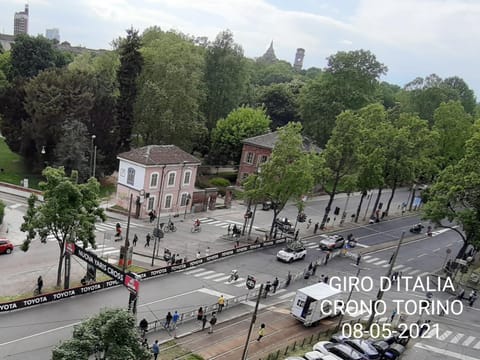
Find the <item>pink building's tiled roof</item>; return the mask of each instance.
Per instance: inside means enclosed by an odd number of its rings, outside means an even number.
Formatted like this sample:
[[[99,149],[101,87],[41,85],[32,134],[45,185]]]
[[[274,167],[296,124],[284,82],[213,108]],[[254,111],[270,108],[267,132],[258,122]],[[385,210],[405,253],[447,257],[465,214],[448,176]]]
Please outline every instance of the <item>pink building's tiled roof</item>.
[[[149,145],[144,147],[133,149],[127,152],[122,153],[117,156],[117,158],[127,160],[147,166],[158,165],[162,165],[181,164],[185,163],[190,164],[201,164],[200,160],[176,146],[174,145]]]

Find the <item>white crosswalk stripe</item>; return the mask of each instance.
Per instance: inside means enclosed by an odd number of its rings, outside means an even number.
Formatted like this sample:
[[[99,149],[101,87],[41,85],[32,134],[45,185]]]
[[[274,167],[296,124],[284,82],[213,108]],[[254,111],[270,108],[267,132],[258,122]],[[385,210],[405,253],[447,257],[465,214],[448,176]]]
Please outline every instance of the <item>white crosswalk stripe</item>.
[[[421,277],[429,275],[429,272],[424,272],[422,273],[417,275],[417,277]]]
[[[412,271],[412,267],[405,267],[407,268],[403,268],[401,271],[404,273],[406,273],[410,271],[411,269]]]
[[[436,328],[432,328],[424,337],[425,338],[431,338],[435,336],[437,332],[437,329]]]
[[[375,265],[379,265],[383,264],[387,262],[386,260],[381,260],[372,264]]]
[[[209,275],[215,272],[212,270],[208,270],[206,271],[194,274],[195,277],[201,277],[207,275]]]
[[[195,268],[197,269],[190,270],[185,272],[185,274],[189,274],[188,275],[196,273],[205,271],[207,269],[201,268]]]
[[[203,279],[209,280],[214,278],[217,277],[225,275],[224,273],[217,273],[215,274],[203,277]]]
[[[401,269],[405,267],[405,265],[397,265],[393,267],[393,270],[397,270]]]
[[[237,280],[229,281],[224,282],[224,284],[230,284],[235,285],[242,281],[247,280],[244,278],[239,277]]]
[[[370,255],[366,255],[362,257],[365,259],[368,259],[372,257]]]
[[[372,262],[380,260],[379,258],[369,258],[371,259],[363,260],[368,263],[372,263]]]
[[[461,344],[464,346],[469,346],[473,341],[474,340],[477,338],[473,336],[468,336],[468,338]]]
[[[408,275],[413,275],[418,273],[422,270],[415,269],[417,270],[410,271],[409,270]]]
[[[230,275],[226,275],[226,276],[221,277],[217,279],[215,279],[212,281],[218,282],[223,281],[230,278]]]
[[[459,333],[455,335],[450,341],[450,343],[451,343],[455,344],[459,342],[460,340],[464,335],[464,334]]]
[[[296,293],[297,292],[291,292],[284,294],[278,297],[283,300],[289,298],[289,297],[293,297]]]
[[[480,341],[472,348],[476,349],[480,349]]]
[[[306,246],[306,248],[311,249],[316,248],[319,246],[317,245],[312,245],[310,246]]]
[[[388,264],[383,264],[382,267],[385,268],[389,267],[391,265],[387,263]]]
[[[452,333],[452,331],[448,331],[448,330],[443,333],[443,334],[438,337],[438,340],[443,341],[449,337]]]

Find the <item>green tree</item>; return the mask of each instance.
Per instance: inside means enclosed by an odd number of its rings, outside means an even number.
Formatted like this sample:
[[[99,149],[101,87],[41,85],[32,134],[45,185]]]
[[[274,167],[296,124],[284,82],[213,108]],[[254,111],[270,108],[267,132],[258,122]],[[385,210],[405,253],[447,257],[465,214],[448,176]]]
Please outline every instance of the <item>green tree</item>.
[[[291,81],[296,77],[297,77],[291,64],[285,61],[278,61],[272,64],[259,62],[257,59],[253,68],[253,72],[251,81],[254,85],[259,86],[269,86],[274,84],[287,83]]]
[[[0,226],[3,222],[3,220],[5,213],[5,204],[4,202],[0,200]]]
[[[267,114],[272,120],[271,129],[275,130],[280,127],[284,126],[289,122],[295,122],[299,121],[297,97],[292,90],[292,87],[287,84],[274,84],[267,87],[263,87],[258,90],[256,101],[257,106],[264,106]]]
[[[234,42],[233,35],[228,29],[218,34],[214,42],[207,47],[205,57],[205,76],[204,81],[206,88],[206,97],[202,108],[206,118],[206,125],[209,131],[213,129],[220,118],[224,118],[234,109],[239,106],[246,90],[247,78],[247,69],[242,47]]]
[[[119,95],[117,103],[118,139],[117,151],[121,152],[130,150],[130,146],[132,131],[134,124],[134,105],[137,98],[137,79],[141,72],[143,61],[140,51],[141,45],[141,40],[137,31],[132,28],[127,30],[127,37],[121,40],[119,45],[120,65],[117,72],[117,76],[119,87]]]
[[[302,196],[311,192],[314,184],[314,165],[316,161],[316,154],[308,153],[304,150],[303,139],[301,133],[302,128],[299,123],[290,123],[278,130],[279,135],[268,161],[262,165],[260,174],[254,175],[250,175],[244,183],[246,198],[254,200],[267,200],[272,202],[273,206],[273,216],[272,225],[270,231],[270,237],[272,236],[275,220],[283,209],[289,200],[299,201]]]
[[[479,190],[480,186],[480,124],[476,123],[474,127],[474,132],[471,138],[466,142],[465,149],[465,154],[459,162],[448,166],[441,172],[436,181],[428,190],[425,197],[426,203],[423,208],[424,218],[430,220],[438,226],[451,229],[459,234],[463,241],[463,245],[456,256],[459,258],[463,257],[468,246],[471,245],[476,249],[480,249],[480,194]]]
[[[438,166],[441,171],[448,166],[457,163],[463,157],[465,150],[464,146],[466,141],[471,135],[473,123],[472,117],[466,113],[460,101],[450,101],[447,103],[441,103],[439,107],[435,110],[434,117],[434,124],[433,129],[438,132],[439,136],[438,146],[439,152]]]
[[[199,108],[204,99],[205,94],[202,82],[204,63],[203,49],[196,46],[188,39],[184,35],[172,32],[157,32],[153,34],[149,31],[148,36],[149,40],[141,51],[144,61],[144,65],[138,83],[138,94],[134,109],[135,119],[135,133],[138,139],[138,145],[161,144],[174,144],[189,152],[193,149],[197,136],[205,132],[204,120]]]
[[[358,161],[358,157],[360,141],[358,134],[360,130],[361,122],[357,114],[351,111],[345,111],[337,117],[336,124],[331,136],[324,150],[321,155],[323,166],[320,166],[317,176],[324,189],[329,196],[329,198],[320,227],[324,228],[328,218],[334,198],[338,191],[339,186],[343,181],[349,188],[354,181],[351,177],[355,172]]]
[[[209,162],[213,164],[225,164],[229,162],[239,163],[244,139],[268,133],[271,121],[266,114],[264,109],[256,109],[245,107],[241,107],[231,112],[226,119],[220,119],[212,133],[212,143],[209,155]]]
[[[40,71],[54,67],[64,67],[69,61],[69,56],[63,53],[58,50],[54,49],[52,42],[42,36],[33,37],[23,34],[16,36],[15,41],[12,45],[11,52],[12,76],[17,77],[30,78],[36,76]]]
[[[74,326],[72,339],[64,341],[53,349],[52,360],[85,359],[89,358],[94,354],[102,356],[95,359],[123,360],[147,360],[151,358],[151,354],[138,340],[138,335],[134,316],[130,313],[122,309],[106,309],[99,314],[84,321],[80,324]]]
[[[26,233],[26,239],[22,246],[22,251],[28,251],[30,243],[38,234],[41,240],[45,242],[48,235],[53,235],[57,241],[59,248],[59,259],[57,271],[57,287],[61,286],[62,263],[65,256],[66,242],[82,241],[86,248],[90,243],[95,248],[95,223],[99,218],[104,222],[106,218],[103,208],[99,207],[99,184],[95,178],[90,178],[87,183],[78,184],[76,171],[72,171],[71,176],[66,176],[64,169],[48,167],[42,173],[46,181],[39,184],[43,194],[44,201],[38,205],[36,195],[32,195],[28,201],[28,209],[20,229]]]
[[[376,90],[378,86],[378,80],[380,76],[386,73],[387,69],[384,65],[377,61],[374,55],[368,51],[359,50],[347,52],[338,52],[328,58],[328,66],[320,76],[310,81],[302,88],[300,98],[300,113],[303,120],[306,135],[310,136],[320,146],[325,146],[335,125],[335,119],[342,111],[359,109],[364,106],[375,101]]]

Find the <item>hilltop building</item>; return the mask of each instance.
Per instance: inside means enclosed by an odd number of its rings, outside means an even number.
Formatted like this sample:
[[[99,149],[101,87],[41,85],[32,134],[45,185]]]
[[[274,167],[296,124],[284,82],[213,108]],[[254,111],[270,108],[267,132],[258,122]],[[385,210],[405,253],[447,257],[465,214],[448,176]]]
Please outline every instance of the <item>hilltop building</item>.
[[[29,7],[27,3],[25,6],[25,10],[20,12],[16,12],[14,16],[14,36],[22,34],[28,34],[28,25]]]
[[[59,44],[60,40],[60,36],[59,29],[57,28],[53,28],[49,29],[46,29],[45,37],[50,40],[56,40]]]
[[[303,65],[303,61],[305,53],[305,49],[301,48],[297,48],[297,49],[294,62],[294,69],[299,71],[300,70],[302,69]]]
[[[257,57],[257,61],[263,62],[268,64],[272,64],[278,61],[278,59],[275,54],[275,52],[273,46],[273,40],[272,40],[270,45],[265,54],[258,58]]]

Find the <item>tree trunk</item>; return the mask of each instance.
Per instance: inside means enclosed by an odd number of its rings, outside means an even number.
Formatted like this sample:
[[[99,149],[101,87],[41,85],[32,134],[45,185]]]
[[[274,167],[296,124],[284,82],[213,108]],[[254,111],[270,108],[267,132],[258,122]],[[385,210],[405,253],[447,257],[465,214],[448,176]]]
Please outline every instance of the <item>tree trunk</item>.
[[[469,245],[469,243],[464,240],[463,244],[461,248],[458,252],[456,258],[457,259],[462,259],[465,254],[466,250]]]
[[[398,181],[394,181],[391,191],[391,194],[387,203],[387,206],[385,210],[385,215],[388,216],[390,207],[396,190],[397,182]]]
[[[366,191],[363,191],[361,197],[359,204],[357,208],[355,219],[355,223],[357,223],[361,210],[364,198],[366,197],[367,193]]]
[[[383,189],[381,188],[378,189],[377,197],[375,201],[374,205],[372,209],[371,218],[375,217],[377,208],[380,201],[381,196],[382,192]]]
[[[331,210],[331,206],[333,202],[336,193],[336,189],[338,185],[339,180],[340,180],[338,172],[337,174],[334,181],[331,193],[329,195],[329,200],[327,205],[325,209],[325,211],[320,227],[323,230],[327,221],[329,213]]]
[[[275,224],[278,214],[281,212],[277,210],[279,209],[274,208],[273,211],[274,215],[270,231],[269,236],[270,239],[274,238],[273,237],[273,233],[275,225]]]
[[[57,282],[56,286],[59,288],[61,286],[62,278],[62,268],[64,256],[63,246],[62,248],[60,248],[59,260],[57,272]]]

